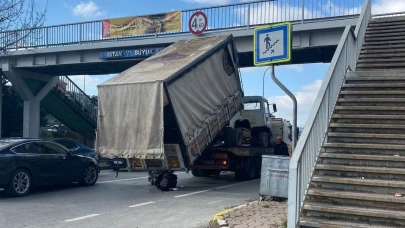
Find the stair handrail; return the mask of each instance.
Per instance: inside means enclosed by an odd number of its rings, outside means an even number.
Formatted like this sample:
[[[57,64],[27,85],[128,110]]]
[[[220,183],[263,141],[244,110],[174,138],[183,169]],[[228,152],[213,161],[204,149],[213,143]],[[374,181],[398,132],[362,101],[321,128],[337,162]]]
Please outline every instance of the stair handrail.
[[[80,103],[84,109],[82,111],[85,116],[85,111],[87,111],[90,116],[91,120],[95,123],[97,122],[97,103],[90,98],[86,93],[67,76],[59,76],[59,79],[56,87],[64,92],[67,92],[68,95],[76,101]],[[61,81],[62,82],[67,84],[66,85],[62,85]]]
[[[353,32],[351,25],[346,26],[341,39],[331,62],[326,75],[312,108],[298,142],[291,158],[289,169],[288,198],[288,228],[300,227],[298,225],[304,201],[321,148],[327,137],[328,126],[342,85],[347,72],[351,67],[356,65],[361,49],[368,23],[371,18],[371,0],[365,0],[360,17],[353,35],[349,35]]]

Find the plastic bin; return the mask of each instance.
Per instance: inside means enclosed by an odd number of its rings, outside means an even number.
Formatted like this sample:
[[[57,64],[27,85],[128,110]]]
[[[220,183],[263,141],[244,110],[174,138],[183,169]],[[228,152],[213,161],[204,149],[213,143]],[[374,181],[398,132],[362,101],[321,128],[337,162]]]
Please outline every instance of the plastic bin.
[[[288,198],[288,175],[289,169],[290,157],[286,156],[262,155],[262,165],[260,185],[260,195],[271,198],[273,197]]]

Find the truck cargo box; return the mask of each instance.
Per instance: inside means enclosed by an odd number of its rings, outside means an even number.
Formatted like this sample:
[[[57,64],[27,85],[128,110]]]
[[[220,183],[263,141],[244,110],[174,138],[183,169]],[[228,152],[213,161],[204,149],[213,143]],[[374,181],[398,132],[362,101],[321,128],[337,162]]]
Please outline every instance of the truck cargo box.
[[[154,168],[185,169],[210,145],[221,130],[243,106],[243,98],[241,84],[238,71],[237,54],[232,35],[209,37],[178,41],[155,55],[132,67],[98,86],[98,111],[97,152],[104,157],[116,156],[128,158],[142,168]]]

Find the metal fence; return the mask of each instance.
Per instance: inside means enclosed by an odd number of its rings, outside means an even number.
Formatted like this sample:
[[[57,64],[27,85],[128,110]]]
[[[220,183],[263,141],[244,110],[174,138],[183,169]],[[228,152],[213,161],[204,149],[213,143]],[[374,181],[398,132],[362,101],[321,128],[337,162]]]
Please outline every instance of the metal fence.
[[[291,228],[299,227],[297,223],[299,222],[301,211],[304,201],[321,148],[326,138],[326,134],[339,92],[344,80],[347,70],[355,67],[365,34],[368,23],[371,18],[371,0],[365,0],[364,6],[359,20],[354,31],[351,26],[347,26],[339,43],[330,65],[327,73],[311,111],[304,129],[302,133],[292,156],[289,169],[288,204],[288,227]]]
[[[207,31],[211,31],[240,28],[288,21],[305,23],[315,19],[326,19],[334,17],[340,17],[360,14],[362,4],[362,0],[268,0],[266,1],[254,1],[243,3],[182,11],[182,26],[181,30],[174,32],[170,32],[138,35],[104,39],[102,37],[102,20],[70,24],[59,25],[42,27],[33,29],[9,31],[0,32],[0,44],[2,48],[11,50],[52,47],[116,41],[130,39],[141,39],[158,37],[185,33],[189,33],[188,22],[190,17],[194,12],[201,11],[207,15],[208,21],[208,27]]]

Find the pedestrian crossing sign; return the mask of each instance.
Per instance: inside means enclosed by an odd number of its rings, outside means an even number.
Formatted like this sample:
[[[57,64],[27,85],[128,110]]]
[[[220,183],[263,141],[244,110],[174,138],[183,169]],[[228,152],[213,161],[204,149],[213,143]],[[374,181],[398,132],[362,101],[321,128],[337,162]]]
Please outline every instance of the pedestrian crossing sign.
[[[291,24],[288,22],[256,28],[254,31],[254,66],[260,66],[279,63],[290,62],[291,60]]]

